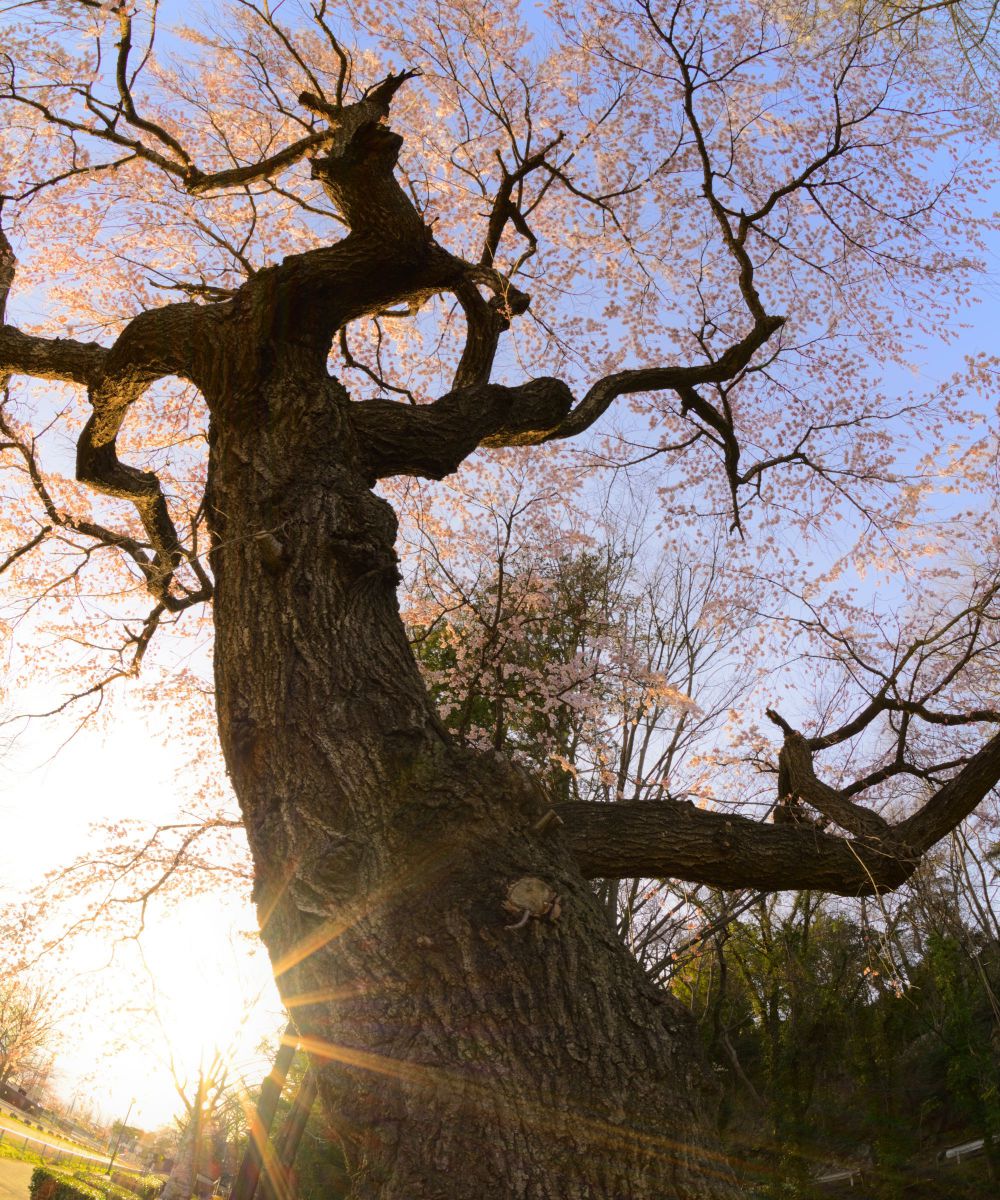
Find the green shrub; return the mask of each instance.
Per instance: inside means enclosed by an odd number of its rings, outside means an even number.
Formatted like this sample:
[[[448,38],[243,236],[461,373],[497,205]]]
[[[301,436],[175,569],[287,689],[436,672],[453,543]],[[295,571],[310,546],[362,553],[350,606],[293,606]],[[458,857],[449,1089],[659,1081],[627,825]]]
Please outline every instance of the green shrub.
[[[112,1175],[113,1181],[144,1200],[156,1200],[163,1188],[165,1180],[163,1176],[147,1175],[142,1176],[125,1172],[115,1171]]]
[[[124,1172],[115,1172],[109,1177],[106,1173],[80,1171],[75,1173],[77,1177],[98,1190],[106,1200],[149,1200],[155,1200],[163,1186],[161,1180],[150,1176],[146,1177],[128,1174]]]
[[[104,1193],[86,1181],[66,1172],[39,1165],[32,1174],[29,1189],[31,1200],[107,1200]]]
[[[72,1171],[40,1166],[33,1173],[30,1185],[31,1200],[138,1200],[156,1200],[165,1182],[161,1177],[150,1175],[145,1176],[131,1175],[126,1172],[116,1172],[111,1176],[94,1171],[82,1170]]]

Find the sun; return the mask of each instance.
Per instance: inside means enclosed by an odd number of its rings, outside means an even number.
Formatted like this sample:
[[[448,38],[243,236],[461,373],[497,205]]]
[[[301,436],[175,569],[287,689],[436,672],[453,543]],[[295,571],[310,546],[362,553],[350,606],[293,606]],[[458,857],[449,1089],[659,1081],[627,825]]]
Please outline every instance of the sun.
[[[238,903],[200,897],[176,903],[158,919],[149,921],[138,947],[116,947],[114,965],[105,971],[77,1017],[78,1035],[59,1060],[65,1081],[61,1090],[76,1088],[89,1091],[107,1121],[120,1119],[131,1104],[130,1122],[148,1130],[163,1127],[184,1109],[181,1093],[193,1092],[200,1071],[220,1059],[228,1087],[257,1084],[270,1067],[266,1047],[276,1045],[285,1021],[266,956],[247,926],[247,914]]]

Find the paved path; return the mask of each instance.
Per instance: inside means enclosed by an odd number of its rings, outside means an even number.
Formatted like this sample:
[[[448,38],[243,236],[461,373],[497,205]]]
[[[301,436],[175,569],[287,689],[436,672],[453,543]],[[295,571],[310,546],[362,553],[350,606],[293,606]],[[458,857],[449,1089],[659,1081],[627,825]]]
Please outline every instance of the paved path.
[[[0,1159],[0,1200],[28,1200],[28,1187],[31,1175],[34,1169],[34,1164],[6,1159]]]

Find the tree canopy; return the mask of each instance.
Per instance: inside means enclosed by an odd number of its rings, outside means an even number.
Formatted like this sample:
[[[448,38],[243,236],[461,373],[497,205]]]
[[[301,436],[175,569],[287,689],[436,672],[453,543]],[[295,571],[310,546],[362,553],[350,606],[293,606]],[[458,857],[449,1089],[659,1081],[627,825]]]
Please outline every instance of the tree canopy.
[[[90,698],[141,661],[156,629],[209,599],[198,387],[213,373],[212,348],[255,297],[289,292],[282,319],[337,356],[344,379],[375,395],[350,409],[371,478],[441,477],[478,446],[550,442],[579,435],[625,395],[634,410],[599,450],[614,464],[653,457],[669,525],[721,517],[759,542],[746,564],[768,562],[787,615],[842,671],[836,708],[820,715],[799,706],[784,722],[784,759],[800,798],[861,843],[829,842],[787,882],[857,889],[866,875],[891,884],[992,785],[997,748],[965,740],[997,719],[970,691],[975,664],[987,650],[993,593],[989,551],[962,567],[936,542],[941,493],[965,485],[976,497],[970,532],[980,547],[989,509],[975,396],[993,377],[982,352],[931,397],[890,387],[932,336],[953,339],[986,245],[990,117],[942,49],[948,31],[877,5],[836,13],[754,5],[640,6],[609,17],[554,8],[547,25],[489,5],[426,6],[370,15],[359,43],[322,5],[303,26],[270,9],[237,3],[216,26],[171,30],[165,52],[151,48],[158,8],[37,4],[7,14],[5,163],[6,227],[22,238],[20,287],[44,320],[37,333],[4,326],[4,365],[9,374],[81,384],[32,428],[32,393],[17,390],[7,408],[5,437],[17,484],[8,507],[8,568],[75,597]],[[876,625],[829,582],[844,567],[910,562],[920,553],[927,570],[907,566],[898,601],[908,618],[871,645]],[[755,830],[752,845],[735,836],[719,884],[768,868],[775,886],[789,869],[785,830]],[[836,788],[814,781],[812,756],[878,734],[877,764]],[[614,873],[617,824],[637,816],[622,808],[578,814],[582,838],[604,847],[587,870]],[[423,260],[393,281],[363,272],[352,248],[391,234],[401,264],[409,250]],[[887,779],[936,783],[923,808],[888,826],[879,813]],[[716,831],[712,816],[657,812],[648,846]],[[335,162],[356,131],[381,143],[357,181],[341,181]],[[75,428],[78,485],[65,480],[54,445]],[[704,872],[673,851],[641,865],[644,873]],[[840,563],[815,545],[830,524],[850,527]],[[118,432],[139,397],[144,414],[124,431],[135,466],[117,458]],[[102,644],[105,604],[126,627],[123,644]],[[962,747],[936,748],[942,728],[963,732]],[[139,583],[155,604],[129,621]],[[402,74],[380,74],[379,56],[405,64]],[[72,336],[107,328],[114,345]],[[799,554],[819,557],[814,580]],[[389,169],[403,150],[399,189]]]

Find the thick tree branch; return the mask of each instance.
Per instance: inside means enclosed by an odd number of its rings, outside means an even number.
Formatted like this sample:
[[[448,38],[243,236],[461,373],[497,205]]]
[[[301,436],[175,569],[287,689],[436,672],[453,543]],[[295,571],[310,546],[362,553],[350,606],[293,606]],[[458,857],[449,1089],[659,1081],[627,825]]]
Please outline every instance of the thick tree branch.
[[[834,822],[849,833],[873,840],[880,840],[889,832],[889,825],[881,816],[866,807],[853,803],[840,792],[819,779],[815,773],[807,740],[800,734],[792,730],[786,734],[779,759],[779,776],[787,789],[787,795],[805,801],[823,816]]]
[[[571,436],[585,429],[602,414],[617,396],[637,391],[670,388],[683,392],[695,383],[722,382],[742,370],[759,347],[785,322],[783,318],[767,318],[713,363],[687,367],[650,368],[617,373],[595,384],[574,410],[569,389],[558,380],[536,380],[515,389],[486,384],[500,333],[509,320],[500,304],[484,300],[468,277],[451,287],[464,305],[470,331],[456,379],[470,381],[429,406],[412,407],[381,399],[361,402],[351,410],[355,426],[367,447],[366,453],[374,479],[404,473],[438,479],[452,472],[478,446],[528,445]],[[520,311],[527,307],[527,297],[517,291],[515,301]],[[463,270],[460,260],[452,259],[457,271]]]
[[[100,374],[108,352],[105,348],[95,343],[84,343],[72,339],[39,337],[25,334],[10,326],[5,325],[0,328],[0,374],[22,374],[36,378],[76,383],[87,386]]]
[[[364,456],[373,480],[394,475],[411,475],[439,479],[455,471],[464,459],[480,445],[496,447],[539,443],[566,416],[573,398],[566,384],[555,378],[540,378],[516,387],[488,384],[454,390],[430,405],[413,406],[382,399],[365,400],[350,407],[350,416],[362,443]]]
[[[16,259],[11,245],[2,227],[2,220],[0,220],[0,330],[4,326],[7,302],[14,277],[16,265]],[[0,196],[0,217],[1,219],[4,201]]]
[[[459,285],[452,289],[463,310],[467,326],[466,340],[453,383],[455,389],[488,383],[501,336],[510,326],[512,317],[526,312],[530,302],[529,296],[512,284],[508,278],[491,267],[480,265],[468,265],[465,277]],[[485,300],[478,289],[482,285],[493,293],[489,300]]]
[[[604,414],[615,399],[622,395],[668,389],[681,391],[705,384],[726,382],[748,366],[754,354],[785,322],[785,317],[765,316],[758,320],[746,336],[732,345],[716,361],[690,366],[649,367],[622,371],[605,377],[592,385],[582,400],[550,437],[561,439],[575,436],[588,428]]]
[[[108,352],[96,343],[83,343],[70,339],[52,339],[27,335],[5,323],[6,308],[16,269],[16,259],[10,242],[5,233],[0,219],[0,386],[5,378],[14,374],[24,374],[39,378],[77,383],[87,386],[97,376]],[[3,197],[0,197],[0,218],[3,210]]]
[[[923,853],[959,825],[1000,781],[1000,733],[984,745],[954,777],[935,792],[918,811],[894,827],[894,832],[918,853]]]
[[[744,817],[705,811],[683,802],[639,802],[606,803],[569,802],[556,808],[566,827],[560,833],[566,838],[582,872],[589,878],[674,878],[726,888],[753,888],[766,891],[813,888],[849,895],[869,894],[898,887],[916,868],[916,860],[868,843],[835,837],[809,826],[763,824]]]
[[[367,91],[360,101],[350,105],[331,104],[309,92],[303,92],[298,99],[303,107],[328,121],[329,127],[306,135],[273,154],[253,163],[216,172],[205,172],[193,164],[185,151],[185,165],[180,168],[168,168],[181,175],[187,192],[196,195],[247,185],[274,177],[303,159],[326,152],[314,160],[313,175],[321,181],[340,211],[342,204],[347,204],[355,217],[363,224],[367,217],[362,190],[355,182],[353,187],[341,179],[341,164],[347,159],[354,167],[367,155],[381,155],[394,163],[402,139],[385,129],[380,136],[373,131],[387,118],[392,97],[402,84],[420,72],[406,71],[388,77]],[[399,188],[411,213],[412,205]],[[157,165],[164,165],[158,158],[153,158]],[[90,131],[101,137],[101,131]]]
[[[89,522],[76,522],[56,510],[37,465],[33,444],[26,443],[0,413],[0,427],[23,458],[36,492],[44,504],[50,522],[123,549],[140,568],[152,593],[164,610],[177,611],[209,597],[212,586],[201,565],[191,560],[200,587],[179,597],[169,591],[174,572],[185,557],[156,475],[122,464],[116,454],[116,438],[129,407],[154,380],[170,375],[193,379],[212,310],[191,304],[179,304],[143,313],[131,321],[110,349],[93,344],[28,336],[9,326],[0,325],[0,387],[12,373],[68,381],[88,386],[93,411],[77,443],[77,478],[105,494],[129,500],[137,509],[153,552],[151,556],[140,542]],[[0,319],[4,314],[16,264],[11,245],[0,227]]]
[[[501,336],[510,327],[510,319],[502,298],[496,295],[489,301],[484,299],[475,284],[466,279],[454,291],[464,314],[467,328],[465,345],[453,381],[453,388],[459,389],[488,383]]]
[[[172,576],[185,556],[157,476],[122,463],[117,457],[116,438],[130,406],[153,381],[168,376],[195,379],[206,326],[212,310],[192,304],[177,304],[143,313],[131,321],[106,356],[100,372],[90,385],[90,396],[93,412],[77,442],[77,478],[103,493],[130,501],[137,511],[155,554],[144,572],[151,593],[172,612],[207,597],[204,580],[194,599],[179,600],[169,592]]]
[[[251,339],[251,347],[264,346],[273,340],[293,340],[312,349],[324,362],[336,332],[350,322],[366,316],[377,316],[391,306],[406,303],[418,308],[428,297],[453,290],[468,276],[469,265],[435,244],[426,230],[408,242],[388,243],[376,234],[353,232],[337,244],[286,257],[282,262],[259,271],[233,298],[233,321],[246,321],[245,335]],[[256,360],[250,353],[242,367],[252,371]],[[234,361],[233,370],[242,368]]]
[[[328,119],[331,127],[328,148],[313,160],[312,173],[321,183],[336,208],[352,230],[378,236],[393,244],[417,238],[431,239],[422,217],[395,178],[394,170],[403,139],[384,124],[389,114],[389,105],[399,86],[419,72],[408,71],[390,76],[366,92],[360,101],[346,106],[333,106],[307,92],[300,95],[300,103]]]
[[[408,71],[391,75],[366,91],[359,101],[345,106],[342,102],[343,75],[338,86],[338,103],[332,104],[306,91],[298,98],[303,107],[325,120],[329,126],[309,133],[259,160],[219,171],[207,171],[199,167],[188,147],[162,124],[141,114],[133,91],[138,72],[131,72],[132,16],[124,2],[116,6],[119,34],[115,55],[114,84],[119,97],[114,104],[100,98],[90,84],[73,86],[67,93],[83,104],[86,113],[70,114],[20,88],[12,62],[5,63],[7,78],[0,97],[35,111],[50,125],[65,131],[72,141],[93,139],[130,152],[124,162],[139,158],[167,173],[194,196],[245,186],[275,177],[297,163],[328,148],[335,159],[343,158],[358,133],[376,126],[387,117],[390,101],[400,85],[420,72]],[[322,167],[316,173],[324,178]]]
[[[1000,781],[1000,738],[999,734],[984,745],[949,782],[938,788],[916,813],[894,825],[854,804],[848,813],[836,803],[837,823],[855,825],[860,836],[842,839],[809,823],[772,825],[756,822],[743,817],[699,810],[691,804],[672,802],[570,803],[557,806],[570,846],[583,873],[591,878],[670,877],[722,887],[751,887],[762,890],[819,889],[847,895],[868,894],[897,887],[913,873],[923,853],[954,829]]]

